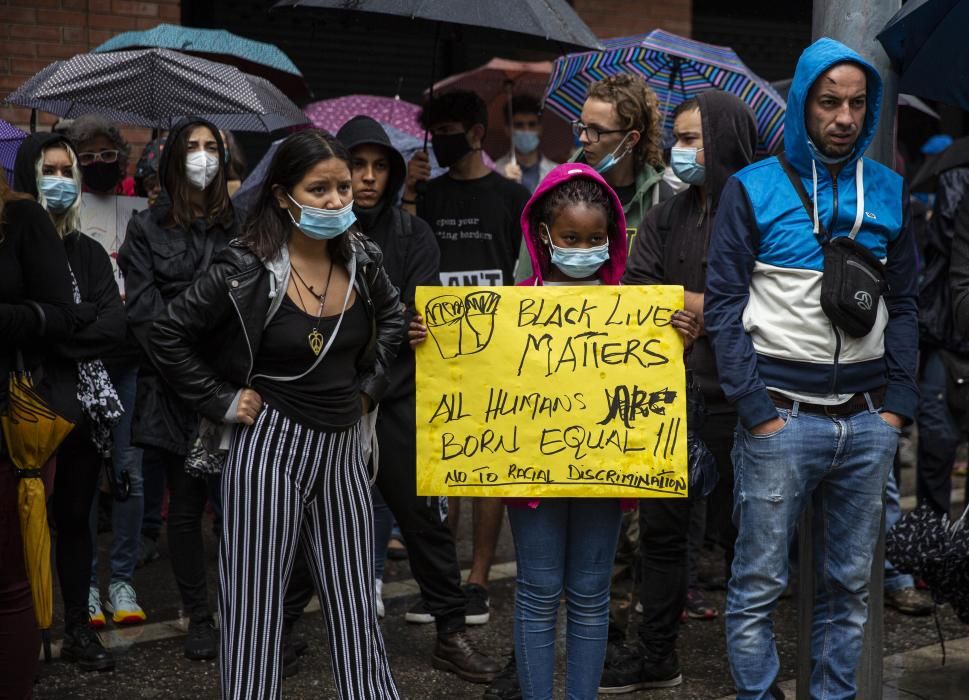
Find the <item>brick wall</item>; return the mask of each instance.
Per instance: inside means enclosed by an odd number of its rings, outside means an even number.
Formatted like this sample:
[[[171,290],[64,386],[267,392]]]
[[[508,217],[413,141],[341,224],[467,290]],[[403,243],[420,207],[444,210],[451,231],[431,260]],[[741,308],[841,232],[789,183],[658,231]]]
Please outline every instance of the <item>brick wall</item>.
[[[690,37],[692,33],[692,0],[574,0],[573,7],[599,38],[612,38],[645,33],[660,28],[680,35]]]
[[[148,29],[160,23],[179,24],[181,19],[181,0],[155,0],[148,2],[125,0],[0,0],[0,100],[49,63],[85,52],[121,32],[138,29]],[[5,106],[0,108],[0,117],[28,131],[29,110]],[[132,160],[137,160],[141,145],[148,141],[150,131],[142,129],[124,129],[125,134],[132,145]],[[38,128],[48,129],[57,117],[38,112]]]

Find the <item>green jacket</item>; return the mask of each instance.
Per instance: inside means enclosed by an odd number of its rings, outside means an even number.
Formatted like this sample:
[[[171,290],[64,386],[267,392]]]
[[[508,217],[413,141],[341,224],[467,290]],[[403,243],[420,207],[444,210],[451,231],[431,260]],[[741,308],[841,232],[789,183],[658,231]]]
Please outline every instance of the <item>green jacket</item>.
[[[651,165],[647,164],[637,173],[635,182],[636,190],[632,199],[624,207],[624,212],[627,224],[627,250],[631,249],[632,244],[644,218],[651,207],[669,196],[664,196],[660,187],[663,177],[663,169],[654,169]],[[515,278],[516,284],[532,275],[531,261],[523,240],[515,270]],[[583,152],[581,148],[574,152],[568,162],[582,162]]]

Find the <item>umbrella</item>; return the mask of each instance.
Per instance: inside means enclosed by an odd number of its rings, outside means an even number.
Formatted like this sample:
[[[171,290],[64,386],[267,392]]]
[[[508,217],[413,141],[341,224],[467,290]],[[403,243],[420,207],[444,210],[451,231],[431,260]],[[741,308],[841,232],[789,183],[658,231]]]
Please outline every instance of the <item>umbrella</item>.
[[[924,163],[912,179],[910,187],[914,191],[931,193],[935,191],[938,176],[948,170],[960,167],[969,167],[969,137],[964,137],[955,141],[944,150],[939,153],[928,155]]]
[[[24,132],[5,121],[0,120],[0,165],[5,169],[8,182],[13,186],[13,168],[17,152],[22,142],[28,135]]]
[[[305,122],[306,118],[295,104],[264,78],[248,75],[231,66],[165,49],[146,49],[95,54],[83,54],[49,65],[8,96],[7,102],[53,113],[66,118],[74,118],[89,113],[99,113],[116,122],[145,127],[168,129],[186,118],[204,117],[222,129],[246,131],[270,131]]]
[[[350,19],[355,16],[366,21],[367,26],[375,30],[384,28],[394,33],[432,30],[437,34],[444,28],[462,30],[462,39],[469,39],[468,35],[481,34],[491,43],[503,37],[509,45],[559,49],[563,47],[598,48],[599,43],[595,35],[565,0],[493,0],[470,2],[457,2],[453,0],[281,0],[273,8],[303,8],[325,11],[334,18]]]
[[[275,45],[251,40],[224,30],[192,28],[167,24],[160,24],[150,30],[130,31],[115,36],[92,50],[97,53],[144,48],[167,48],[216,62],[234,65],[244,72],[265,78],[293,99],[301,99],[309,96],[309,89],[301,72],[287,55]]]
[[[508,136],[503,129],[494,127],[510,119],[510,96],[520,94],[527,94],[539,99],[543,93],[552,70],[552,63],[548,61],[536,62],[513,61],[500,58],[494,58],[487,63],[472,70],[440,80],[432,88],[435,93],[451,90],[470,90],[475,92],[487,103],[490,125],[484,143],[485,150],[494,158],[499,158],[510,151],[511,147]],[[570,124],[555,113],[547,111],[542,115],[543,139],[543,150],[555,160],[566,160],[573,147],[573,142]]]
[[[34,390],[30,374],[23,371],[22,360],[18,354],[18,369],[11,373],[7,413],[0,418],[6,449],[18,475],[17,505],[24,550],[24,558],[38,626],[44,632],[45,656],[50,658],[49,637],[53,609],[50,546],[50,536],[46,514],[46,496],[40,470],[52,457],[58,446],[74,426],[51,409]]]
[[[336,98],[315,102],[305,106],[304,111],[309,120],[316,126],[333,134],[354,116],[365,115],[405,133],[418,137],[423,137],[423,128],[419,125],[418,118],[421,108],[409,102],[394,98],[370,95],[349,95]]]
[[[655,30],[648,34],[602,41],[604,50],[574,54],[557,59],[545,95],[545,105],[568,120],[579,118],[589,84],[607,76],[627,72],[640,74],[657,94],[667,133],[672,130],[672,112],[679,103],[709,89],[719,89],[736,95],[750,107],[756,119],[760,153],[772,153],[782,140],[785,103],[773,88],[750,70],[731,48],[712,45],[678,36],[661,30]]]
[[[965,29],[969,24],[969,0],[909,0],[877,36],[899,74],[899,90],[924,98],[935,99],[969,110],[969,45],[964,39]]]

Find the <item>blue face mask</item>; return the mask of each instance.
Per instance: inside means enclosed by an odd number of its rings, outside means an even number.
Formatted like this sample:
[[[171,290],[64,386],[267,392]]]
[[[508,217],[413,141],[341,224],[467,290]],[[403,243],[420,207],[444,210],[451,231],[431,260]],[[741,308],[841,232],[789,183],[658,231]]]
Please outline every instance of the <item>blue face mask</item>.
[[[679,179],[686,183],[693,185],[702,185],[705,180],[705,167],[697,162],[697,153],[704,149],[672,147],[671,152],[671,167]]]
[[[39,188],[45,200],[47,208],[50,212],[57,214],[63,213],[73,205],[78,196],[78,189],[75,181],[71,178],[56,176],[43,176],[40,181]]]
[[[628,149],[617,157],[616,154],[623,146],[626,140],[626,135],[624,135],[622,140],[613,151],[605,156],[595,167],[595,169],[598,173],[603,174],[610,170],[624,158],[628,155],[631,149]]]
[[[585,279],[595,274],[610,257],[608,243],[592,248],[560,248],[553,243],[547,225],[543,224],[548,238],[548,243],[551,249],[551,262],[564,274],[574,279]]]
[[[532,153],[539,147],[540,137],[537,132],[525,130],[513,130],[512,135],[512,140],[515,148],[519,153],[528,154]]]
[[[335,238],[342,234],[357,220],[353,210],[353,200],[339,210],[328,210],[300,204],[287,194],[289,198],[301,211],[301,218],[297,223],[290,210],[289,215],[294,224],[307,236],[316,240],[327,240]]]

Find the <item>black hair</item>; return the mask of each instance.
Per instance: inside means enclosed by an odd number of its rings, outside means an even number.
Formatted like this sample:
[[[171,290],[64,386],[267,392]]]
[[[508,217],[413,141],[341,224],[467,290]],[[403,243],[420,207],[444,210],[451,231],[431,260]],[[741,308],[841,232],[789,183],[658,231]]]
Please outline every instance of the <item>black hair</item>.
[[[481,97],[474,92],[462,90],[456,90],[451,92],[435,95],[425,102],[419,116],[419,122],[424,129],[430,130],[433,126],[446,122],[460,122],[467,133],[475,124],[482,124],[487,132],[488,120],[487,107]]]
[[[695,110],[700,111],[700,104],[696,97],[692,97],[678,104],[674,110],[672,115],[673,121],[682,114],[686,112]]]
[[[532,207],[529,218],[529,229],[538,233],[539,223],[544,223],[551,229],[564,206],[579,204],[602,210],[607,220],[607,230],[610,241],[618,230],[618,219],[613,201],[603,185],[587,177],[576,177],[561,183],[550,190]],[[550,261],[546,246],[539,246],[537,252],[544,270]]]
[[[251,213],[245,224],[241,240],[261,259],[275,259],[288,240],[292,227],[292,222],[286,211],[279,207],[274,190],[277,186],[289,193],[318,162],[336,158],[343,161],[352,173],[351,158],[345,146],[332,135],[320,129],[305,129],[292,134],[283,141],[276,150]],[[350,233],[355,230],[352,226],[350,231],[330,240],[328,248],[333,259],[347,265],[352,257]]]
[[[530,114],[541,115],[543,110],[540,101],[532,95],[524,94],[517,94],[512,96],[511,101],[511,113],[512,118],[516,114]],[[504,110],[506,121],[508,120],[508,109]]]

